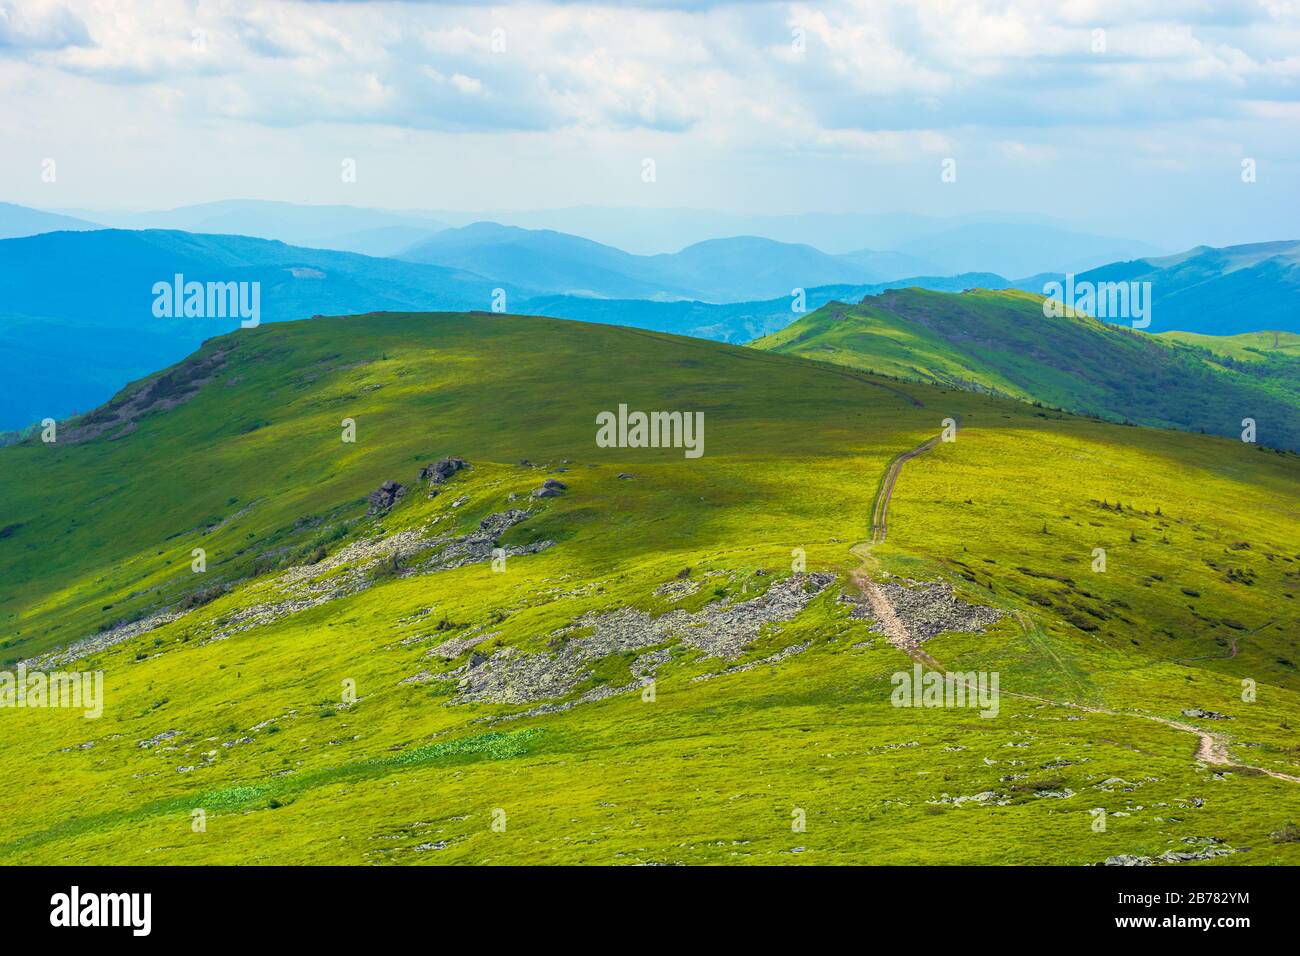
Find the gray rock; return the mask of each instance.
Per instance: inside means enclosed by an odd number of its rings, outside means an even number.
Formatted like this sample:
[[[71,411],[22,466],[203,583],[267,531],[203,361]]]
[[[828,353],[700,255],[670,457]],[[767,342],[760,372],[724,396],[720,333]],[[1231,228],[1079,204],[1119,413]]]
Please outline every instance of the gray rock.
[[[371,515],[378,514],[391,508],[405,493],[405,487],[394,481],[389,480],[384,482],[379,488],[368,496],[369,507],[367,513]]]
[[[1198,708],[1189,708],[1181,711],[1183,716],[1196,719],[1223,720],[1232,718],[1224,714],[1212,711],[1208,711]]]
[[[439,460],[424,467],[419,474],[420,481],[427,481],[432,485],[442,484],[457,472],[467,467],[467,463],[464,459],[457,457],[450,457]]]
[[[534,489],[531,493],[532,497],[537,498],[559,497],[569,487],[564,483],[555,479],[547,479],[540,488]]]

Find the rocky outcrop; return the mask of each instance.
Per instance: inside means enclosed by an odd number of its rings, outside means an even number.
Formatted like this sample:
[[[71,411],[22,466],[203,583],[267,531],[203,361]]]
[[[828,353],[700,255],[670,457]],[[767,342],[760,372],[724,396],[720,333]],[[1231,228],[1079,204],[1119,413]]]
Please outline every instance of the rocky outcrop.
[[[441,459],[422,468],[419,474],[419,480],[427,482],[431,485],[439,485],[444,483],[456,473],[468,467],[467,461],[457,456]]]
[[[105,435],[110,438],[120,438],[134,430],[145,415],[171,409],[188,402],[223,369],[233,345],[207,350],[203,349],[168,370],[125,388],[106,404],[85,415],[62,424],[56,438],[60,445],[77,444]]]
[[[383,483],[380,488],[370,494],[367,499],[369,504],[367,514],[374,515],[389,510],[405,493],[405,487],[392,480],[388,480]]]

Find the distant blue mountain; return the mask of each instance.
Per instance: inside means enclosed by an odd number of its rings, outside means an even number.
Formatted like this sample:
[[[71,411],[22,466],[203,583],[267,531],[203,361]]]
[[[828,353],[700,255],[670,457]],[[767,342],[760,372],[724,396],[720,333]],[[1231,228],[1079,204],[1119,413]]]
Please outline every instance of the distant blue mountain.
[[[1200,245],[1177,255],[1121,261],[1075,274],[1075,283],[1151,282],[1151,323],[1147,331],[1184,331],[1215,335],[1229,335],[1266,329],[1300,333],[1300,241],[1292,240],[1213,248]],[[1062,281],[1064,275],[1050,272],[1015,281],[1014,286],[1041,294],[1047,281]]]
[[[747,237],[698,243],[672,255],[636,256],[573,235],[484,224],[435,234],[416,246],[440,264],[299,247],[257,238],[163,230],[62,231],[0,241],[0,430],[20,428],[46,417],[60,418],[103,402],[125,383],[184,357],[206,338],[237,329],[241,318],[160,317],[154,314],[154,286],[179,274],[196,283],[259,283],[261,322],[291,321],[318,315],[386,311],[489,310],[502,289],[507,311],[661,330],[734,343],[746,342],[778,330],[796,319],[794,289],[804,289],[804,310],[909,286],[939,291],[1017,287],[1041,293],[1050,273],[1012,284],[998,274],[983,272],[901,278],[885,282],[841,281],[862,271],[852,254],[830,256],[808,246]],[[1300,332],[1300,242],[1209,249],[1201,246],[1178,256],[1121,261],[1078,276],[1095,281],[1152,281],[1155,299],[1152,331],[1177,329],[1222,335],[1268,328]],[[755,290],[745,301],[701,301]]]
[[[1078,272],[1120,259],[1152,254],[1160,251],[1144,242],[1095,236],[1050,226],[1000,222],[967,224],[903,243],[896,247],[896,252],[923,257],[935,265],[941,274],[952,274],[989,269],[1004,275],[1026,275],[1048,269]]]
[[[761,237],[745,236],[702,241],[673,254],[634,255],[613,247],[554,230],[530,230],[486,221],[437,233],[400,254],[406,260],[467,269],[507,281],[546,289],[557,294],[615,299],[692,300],[719,303],[755,300],[790,293],[792,289],[834,284],[864,283],[897,277],[896,269],[919,260],[864,250],[841,256],[830,255],[808,245],[779,242]]]
[[[318,315],[378,311],[490,309],[495,282],[464,271],[325,250],[297,248],[280,242],[233,236],[196,235],[183,232],[102,230],[89,232],[55,232],[0,243],[0,430],[20,427],[48,416],[59,418],[102,402],[127,382],[182,358],[207,338],[239,328],[240,318],[159,318],[153,314],[153,285],[182,274],[187,282],[259,282],[261,322],[289,321]]]
[[[342,205],[312,205],[260,200],[225,200],[165,210],[144,212],[99,212],[86,215],[105,226],[137,230],[163,229],[279,240],[293,245],[349,251],[369,255],[391,255],[446,227],[446,223],[427,215]]]
[[[60,230],[90,230],[103,228],[96,223],[70,216],[47,212],[13,204],[0,202],[0,239],[19,238]]]

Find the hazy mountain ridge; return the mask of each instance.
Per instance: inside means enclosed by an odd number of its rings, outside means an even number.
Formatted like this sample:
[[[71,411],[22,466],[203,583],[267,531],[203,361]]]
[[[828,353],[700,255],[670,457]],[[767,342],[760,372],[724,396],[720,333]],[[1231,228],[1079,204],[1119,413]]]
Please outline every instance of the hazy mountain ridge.
[[[1232,335],[1263,330],[1300,332],[1300,240],[1285,240],[1216,248],[1200,246],[1175,255],[1116,262],[1076,274],[1074,283],[1149,282],[1152,298],[1151,331],[1175,330],[1217,335]],[[1017,287],[1041,293],[1046,280],[1065,278],[1058,274],[1015,283]]]

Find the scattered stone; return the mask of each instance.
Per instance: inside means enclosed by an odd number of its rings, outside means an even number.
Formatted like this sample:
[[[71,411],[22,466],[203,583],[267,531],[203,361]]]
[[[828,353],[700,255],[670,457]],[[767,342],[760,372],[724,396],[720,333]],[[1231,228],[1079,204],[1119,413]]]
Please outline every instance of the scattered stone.
[[[173,729],[162,732],[149,739],[143,740],[138,742],[138,746],[143,749],[151,749],[163,742],[179,736],[183,731]]]
[[[1189,708],[1181,711],[1183,716],[1196,719],[1225,720],[1229,720],[1233,718],[1218,712],[1203,710],[1199,708]]]
[[[433,843],[423,843],[412,847],[412,852],[421,852],[442,850],[452,844],[447,840],[441,840]]]
[[[417,529],[356,541],[315,564],[291,567],[282,572],[273,583],[285,599],[242,608],[225,617],[224,629],[210,636],[207,640],[218,640],[365,590],[375,583],[373,569],[384,563],[409,563],[395,573],[403,577],[438,572],[492,560],[502,533],[530,517],[531,511],[512,509],[482,518],[478,529],[465,535],[443,535],[428,537]],[[500,548],[507,557],[538,553],[555,545],[553,540],[544,540],[526,545]]]
[[[679,643],[706,656],[732,660],[742,655],[767,624],[789,622],[836,579],[833,573],[819,572],[795,575],[775,583],[762,595],[736,605],[722,599],[692,613],[678,608],[657,618],[631,607],[584,615],[575,622],[577,627],[591,630],[590,636],[566,640],[554,652],[522,653],[513,648],[503,648],[465,674],[457,702],[530,703],[567,696],[590,677],[592,664],[610,655],[634,651],[657,651]],[[584,693],[577,701],[547,705],[528,713],[550,712],[636,689],[653,678],[656,669],[668,656],[641,654],[629,666],[635,680],[623,686],[601,685]]]
[[[655,596],[664,597],[673,602],[679,601],[699,591],[702,582],[679,578],[661,585],[654,592]]]
[[[884,583],[881,587],[900,621],[915,641],[922,642],[945,632],[980,633],[1004,616],[1001,610],[967,603],[957,598],[951,585],[943,581],[921,582],[908,580],[902,583],[891,581]],[[874,633],[887,634],[882,624],[878,622],[870,627]]]
[[[1243,850],[1226,845],[1223,840],[1216,837],[1187,837],[1182,840],[1183,844],[1193,849],[1167,851],[1155,857],[1124,854],[1108,857],[1102,865],[1111,866],[1143,866],[1200,861],[1233,854]]]
[[[484,641],[495,636],[501,632],[494,632],[486,634],[472,634],[447,640],[436,646],[428,652],[428,656],[440,657],[446,660],[453,660]]]
[[[185,611],[163,611],[140,620],[118,626],[107,631],[74,642],[65,648],[21,662],[30,670],[51,670],[107,649],[172,622],[184,616]]]
[[[1002,794],[989,790],[977,794],[952,797],[946,793],[941,794],[939,798],[925,801],[930,805],[943,805],[962,806],[966,804],[981,805],[993,804],[1001,806],[1007,805],[1009,801],[1005,800]]]
[[[875,620],[875,616],[867,600],[859,594],[847,592],[841,592],[837,599],[838,603],[849,605],[849,618],[856,620]]]
[[[774,665],[790,657],[803,652],[812,646],[812,641],[806,641],[798,644],[791,645],[776,653],[755,661],[740,665],[734,665],[717,672],[703,674],[692,678],[692,682],[699,682],[722,676],[745,672],[766,665]]]

